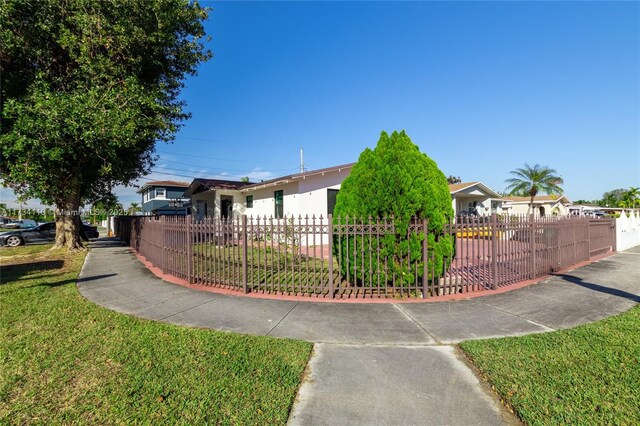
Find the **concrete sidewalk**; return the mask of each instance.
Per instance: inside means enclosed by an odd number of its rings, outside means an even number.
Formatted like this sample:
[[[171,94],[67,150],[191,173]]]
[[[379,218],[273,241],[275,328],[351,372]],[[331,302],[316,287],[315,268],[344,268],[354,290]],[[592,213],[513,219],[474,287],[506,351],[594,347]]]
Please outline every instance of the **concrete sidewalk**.
[[[308,380],[303,383],[290,419],[291,424],[499,424],[514,422],[491,393],[483,390],[479,381],[456,355],[454,347],[445,345],[468,339],[509,336],[550,331],[590,322],[625,311],[640,301],[640,246],[531,286],[501,294],[451,302],[400,304],[339,304],[255,299],[199,291],[164,282],[149,272],[118,240],[102,239],[93,243],[78,281],[79,291],[89,300],[116,311],[163,322],[251,334],[301,339],[318,343],[308,369]]]
[[[78,281],[78,288],[87,299],[113,310],[163,322],[251,334],[293,338],[323,343],[424,345],[454,343],[468,339],[518,335],[571,327],[625,311],[640,300],[640,247],[612,256],[562,275],[551,277],[542,283],[500,294],[459,301],[432,303],[339,304],[256,299],[232,296],[194,290],[163,281],[152,274],[119,241],[104,239],[93,243]]]

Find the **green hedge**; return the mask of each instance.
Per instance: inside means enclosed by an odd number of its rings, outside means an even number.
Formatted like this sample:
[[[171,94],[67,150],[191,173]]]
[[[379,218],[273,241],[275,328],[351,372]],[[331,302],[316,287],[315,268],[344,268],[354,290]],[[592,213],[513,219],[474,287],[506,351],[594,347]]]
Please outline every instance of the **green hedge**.
[[[381,238],[362,236],[348,237],[334,242],[334,252],[341,261],[340,266],[344,275],[350,267],[349,275],[360,281],[379,283],[384,287],[391,278],[392,274],[396,274],[396,285],[410,285],[423,275],[422,252],[423,232],[412,232],[408,237],[408,230],[412,221],[428,220],[429,278],[437,278],[449,266],[444,264],[453,252],[454,237],[443,233],[444,225],[453,218],[453,211],[446,177],[431,158],[421,152],[403,130],[389,134],[383,131],[375,150],[365,149],[346,180],[342,183],[334,211],[334,223],[343,223],[347,220],[365,222],[369,219],[392,218],[396,227]],[[353,252],[354,244],[376,255],[363,256],[361,251]],[[387,262],[388,274],[383,274],[385,258]],[[381,264],[378,265],[378,250]]]

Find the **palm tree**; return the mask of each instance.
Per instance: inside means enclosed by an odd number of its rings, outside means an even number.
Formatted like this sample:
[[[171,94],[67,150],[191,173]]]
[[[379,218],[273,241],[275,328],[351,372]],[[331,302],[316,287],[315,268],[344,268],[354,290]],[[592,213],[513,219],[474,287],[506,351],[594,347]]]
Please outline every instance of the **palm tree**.
[[[130,215],[134,215],[136,212],[141,211],[141,208],[140,208],[138,203],[132,202],[130,205],[129,209],[129,213]]]
[[[510,172],[514,177],[505,181],[508,185],[506,189],[510,195],[526,195],[530,196],[529,213],[533,212],[534,197],[541,192],[551,195],[556,194],[562,194],[563,190],[559,185],[563,184],[563,179],[557,175],[557,170],[536,164],[532,167],[525,163],[523,167]]]
[[[625,202],[627,208],[631,208],[635,209],[636,203],[637,200],[640,195],[640,188],[636,187],[630,187],[629,190],[625,191],[624,195],[623,196],[623,202]],[[626,206],[622,206],[622,201],[621,203],[621,207],[625,207]]]

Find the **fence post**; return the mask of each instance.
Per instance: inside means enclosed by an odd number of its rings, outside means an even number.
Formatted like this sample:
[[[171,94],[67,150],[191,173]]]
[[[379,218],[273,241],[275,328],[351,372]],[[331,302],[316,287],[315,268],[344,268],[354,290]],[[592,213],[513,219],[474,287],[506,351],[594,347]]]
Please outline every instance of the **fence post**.
[[[585,260],[589,260],[591,257],[591,221],[589,218],[587,221],[587,234],[588,246],[587,259]]]
[[[187,215],[185,220],[186,232],[186,247],[187,263],[187,282],[190,283],[192,282],[192,229],[191,231],[192,215]]]
[[[247,245],[248,241],[247,230],[247,215],[242,215],[241,225],[242,227],[242,271],[243,287],[243,291],[246,295],[248,292],[248,282],[247,284],[248,276],[248,267],[247,263],[248,259],[247,251],[248,251]]]
[[[426,299],[428,295],[427,291],[428,285],[428,225],[428,221],[425,219],[423,219],[423,233],[422,256],[423,265],[422,288],[422,295],[423,299]]]
[[[332,214],[327,214],[328,226],[327,225],[328,232],[328,260],[329,290],[330,298],[335,298],[334,291],[334,287],[333,264],[333,231]]]
[[[492,277],[491,288],[496,289],[498,285],[498,265],[497,261],[498,249],[498,240],[497,242],[498,234],[498,227],[497,214],[492,212],[491,219],[492,224],[491,227],[491,240],[492,270]]]
[[[530,279],[534,279],[536,276],[536,255],[535,238],[536,234],[535,225],[535,215],[532,211],[529,218],[530,222],[530,237],[529,235],[530,243],[530,256],[531,270]]]
[[[611,224],[610,229],[612,233],[612,252],[617,252],[617,220],[614,216],[614,218],[611,218]]]
[[[166,253],[165,255],[166,249],[166,237],[165,220],[165,216],[161,216],[160,219],[160,228],[162,245],[161,252],[161,269],[164,275],[165,272],[166,274]]]

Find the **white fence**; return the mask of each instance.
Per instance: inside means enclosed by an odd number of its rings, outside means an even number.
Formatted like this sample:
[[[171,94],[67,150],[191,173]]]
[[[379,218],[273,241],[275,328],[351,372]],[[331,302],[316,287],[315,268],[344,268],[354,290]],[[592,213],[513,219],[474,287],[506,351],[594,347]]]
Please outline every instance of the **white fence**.
[[[631,209],[630,213],[622,212],[619,218],[616,219],[616,251],[620,252],[635,246],[640,245],[640,213]]]

